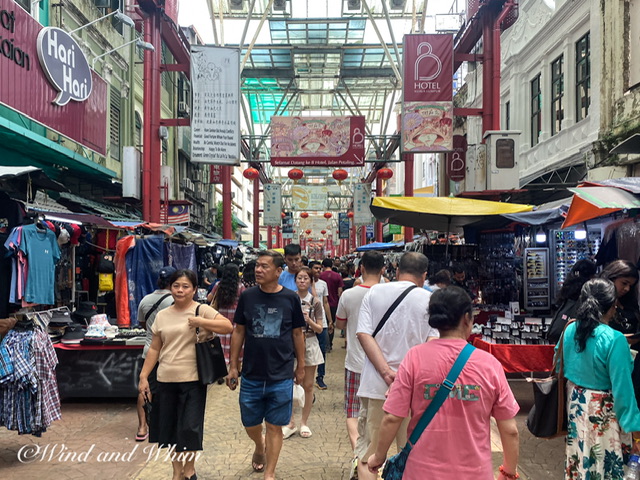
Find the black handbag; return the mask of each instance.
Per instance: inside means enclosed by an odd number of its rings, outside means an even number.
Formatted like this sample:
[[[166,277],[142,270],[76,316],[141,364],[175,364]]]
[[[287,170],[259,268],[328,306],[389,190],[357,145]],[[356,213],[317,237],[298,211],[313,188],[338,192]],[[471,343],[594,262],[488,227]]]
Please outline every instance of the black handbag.
[[[151,418],[153,407],[153,405],[148,396],[146,392],[145,391],[144,398],[144,402],[143,407],[145,414],[146,422],[149,427],[152,423]]]
[[[534,404],[529,413],[526,422],[528,430],[536,437],[548,439],[566,435],[567,429],[566,386],[566,380],[563,373],[563,344],[565,327],[560,338],[551,376],[543,379],[531,379],[534,395]],[[556,362],[559,366],[556,374]]]
[[[200,383],[206,385],[214,383],[228,374],[225,358],[219,337],[217,336],[210,340],[202,342],[197,341],[199,334],[199,328],[196,328],[196,345],[195,343],[197,369]],[[200,305],[197,306],[195,315],[198,316]]]

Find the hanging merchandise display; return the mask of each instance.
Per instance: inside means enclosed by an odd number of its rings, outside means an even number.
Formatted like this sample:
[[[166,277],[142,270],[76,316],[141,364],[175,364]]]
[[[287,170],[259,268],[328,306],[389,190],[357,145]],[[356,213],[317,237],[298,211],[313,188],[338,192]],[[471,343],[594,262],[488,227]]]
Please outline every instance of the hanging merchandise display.
[[[550,285],[551,279],[549,269],[549,248],[526,248],[524,260],[525,264],[524,273],[524,280],[525,310],[548,310],[550,307]]]
[[[592,259],[599,250],[600,246],[600,228],[596,229],[588,229],[584,238],[577,238],[581,236],[578,231],[564,230],[552,230],[549,232],[550,244],[550,250],[555,253],[552,258],[552,266],[555,276],[552,280],[552,298],[556,298],[568,274],[577,261],[584,259]]]

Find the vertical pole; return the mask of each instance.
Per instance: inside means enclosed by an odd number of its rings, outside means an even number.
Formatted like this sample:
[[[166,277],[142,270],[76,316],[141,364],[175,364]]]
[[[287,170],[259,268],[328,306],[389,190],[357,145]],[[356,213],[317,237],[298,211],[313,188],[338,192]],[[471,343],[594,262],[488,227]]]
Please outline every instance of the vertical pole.
[[[260,211],[259,206],[260,184],[260,180],[258,179],[254,179],[253,190],[253,248],[259,248],[260,238],[260,222],[259,215]]]
[[[414,197],[414,154],[403,154],[404,160],[405,176],[404,185],[404,195],[407,197]],[[404,239],[405,243],[409,243],[413,241],[414,231],[413,227],[404,226]]]
[[[357,227],[353,221],[350,234],[350,248],[353,249],[357,248]]]
[[[272,242],[273,236],[273,231],[272,226],[267,226],[267,247],[268,249],[272,249],[273,247],[273,240]]]
[[[223,226],[223,239],[234,239],[232,228],[232,219],[231,176],[231,169],[234,167],[225,165],[221,167],[222,190]]]
[[[482,122],[482,130],[483,134],[487,131],[493,129],[493,98],[494,94],[493,89],[493,65],[494,57],[492,22],[493,24],[493,15],[485,15],[482,17],[483,39],[483,57],[482,106],[483,111]]]
[[[360,245],[365,245],[367,244],[366,231],[366,226],[361,226],[360,237]]]
[[[375,224],[375,228],[376,232],[375,235],[377,243],[383,241],[383,226],[380,221],[376,220]],[[376,181],[376,197],[382,197],[382,180],[378,178]]]
[[[153,56],[155,52],[148,50],[144,50],[143,81],[143,117],[150,120],[144,123],[143,140],[142,191],[142,208],[143,220],[147,222],[151,222],[150,202],[151,198],[150,194],[151,184],[151,168],[152,132],[151,117],[152,119],[153,87],[152,81],[153,73]],[[153,22],[153,16],[149,15],[144,17],[144,41],[151,43],[152,38]]]
[[[280,226],[276,226],[276,248],[283,248],[282,239],[281,227]]]
[[[151,156],[150,163],[150,186],[149,217],[151,222],[156,223],[161,223],[161,203],[160,199],[161,177],[162,151],[162,145],[159,134],[161,115],[161,75],[160,71],[161,53],[160,47],[151,53],[152,63],[152,98],[150,123]],[[154,46],[161,46],[160,26],[161,14],[161,10],[156,10],[152,17],[151,42]]]

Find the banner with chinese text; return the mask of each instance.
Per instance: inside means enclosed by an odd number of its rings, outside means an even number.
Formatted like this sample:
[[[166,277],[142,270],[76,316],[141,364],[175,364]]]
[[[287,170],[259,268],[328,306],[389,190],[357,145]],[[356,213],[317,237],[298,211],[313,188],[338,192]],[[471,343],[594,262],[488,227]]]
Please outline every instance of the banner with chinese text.
[[[240,84],[240,49],[232,48],[196,45],[191,47],[191,84],[192,92],[191,131],[192,145],[191,162],[228,165],[240,165],[240,107],[241,103]]]
[[[371,195],[371,184],[358,183],[360,184],[354,184],[354,206],[353,210],[354,214],[353,221],[354,219],[354,225],[364,225],[371,224],[373,219],[370,209]]]
[[[263,185],[264,198],[263,203],[263,224],[267,226],[280,226],[282,218],[281,216],[282,208],[281,184],[268,183]]]

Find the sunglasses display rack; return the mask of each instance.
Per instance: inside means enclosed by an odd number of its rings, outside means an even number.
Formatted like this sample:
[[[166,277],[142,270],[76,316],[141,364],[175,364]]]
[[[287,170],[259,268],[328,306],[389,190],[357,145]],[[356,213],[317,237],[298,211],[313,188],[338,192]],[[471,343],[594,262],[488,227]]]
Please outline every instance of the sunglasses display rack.
[[[509,304],[509,302],[518,300],[518,290],[514,260],[514,245],[515,237],[514,233],[503,232],[505,233],[483,233],[480,238],[478,250],[479,265],[478,274],[478,286],[482,293],[482,301],[487,304]]]
[[[565,280],[567,275],[576,262],[582,259],[593,259],[601,244],[601,232],[599,228],[587,230],[587,235],[585,239],[576,240],[575,235],[575,231],[569,230],[551,230],[549,234],[551,241],[551,251],[554,252],[553,261],[553,267],[552,298],[556,298]]]
[[[549,343],[546,337],[546,335],[553,319],[552,317],[533,317],[522,315],[515,315],[511,318],[494,315],[490,315],[489,320],[486,325],[482,327],[482,339],[487,342],[498,344],[533,345],[545,345]]]
[[[549,248],[526,248],[524,258],[524,293],[525,311],[550,310],[550,302],[551,280],[549,268]]]

